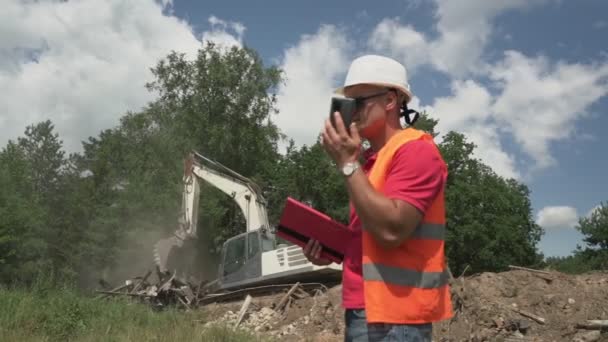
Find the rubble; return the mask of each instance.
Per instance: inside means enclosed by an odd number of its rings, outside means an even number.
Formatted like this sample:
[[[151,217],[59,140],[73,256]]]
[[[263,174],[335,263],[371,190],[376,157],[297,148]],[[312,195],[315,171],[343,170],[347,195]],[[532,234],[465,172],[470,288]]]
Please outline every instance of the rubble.
[[[99,298],[106,298],[112,296],[126,296],[136,298],[156,308],[161,308],[171,306],[180,306],[187,309],[191,309],[197,305],[201,287],[204,284],[193,285],[177,278],[175,274],[163,273],[157,270],[156,278],[155,282],[150,279],[152,272],[148,271],[144,276],[126,280],[125,284],[109,290],[99,290],[95,292],[100,294]],[[100,283],[108,285],[104,281],[100,281]]]
[[[487,341],[608,341],[608,273],[592,273],[581,275],[568,275],[556,272],[539,273],[523,269],[515,269],[501,273],[484,273],[452,279],[451,286],[455,315],[452,319],[434,324],[434,342]],[[144,277],[139,277],[115,291],[123,294],[146,295],[141,298],[153,303],[160,302],[164,305],[177,305],[185,308],[180,299],[190,308],[204,311],[211,319],[203,325],[225,324],[234,328],[245,329],[261,336],[270,336],[282,341],[343,341],[344,311],[341,305],[341,285],[330,287],[298,283],[245,289],[226,294],[216,295],[200,293],[198,286],[187,285],[169,277],[163,282],[142,281]],[[188,300],[190,291],[196,300]]]

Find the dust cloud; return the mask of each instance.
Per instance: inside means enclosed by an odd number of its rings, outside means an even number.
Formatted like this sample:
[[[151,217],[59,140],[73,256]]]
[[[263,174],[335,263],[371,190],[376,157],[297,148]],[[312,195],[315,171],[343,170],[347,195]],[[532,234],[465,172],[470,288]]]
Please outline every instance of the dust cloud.
[[[157,280],[156,264],[154,260],[154,247],[160,240],[170,238],[178,227],[177,221],[172,227],[156,225],[148,223],[142,225],[136,229],[127,233],[118,243],[115,251],[116,255],[116,262],[98,272],[95,287],[99,288],[99,278],[114,287],[125,284],[126,280],[144,276],[148,271],[152,272],[149,280]],[[198,238],[188,241],[180,248],[175,247],[169,255],[167,263],[169,273],[175,272],[182,279],[195,284],[204,281],[211,281],[216,279],[220,256],[212,253],[212,247],[213,241],[208,241],[207,234],[199,230]]]

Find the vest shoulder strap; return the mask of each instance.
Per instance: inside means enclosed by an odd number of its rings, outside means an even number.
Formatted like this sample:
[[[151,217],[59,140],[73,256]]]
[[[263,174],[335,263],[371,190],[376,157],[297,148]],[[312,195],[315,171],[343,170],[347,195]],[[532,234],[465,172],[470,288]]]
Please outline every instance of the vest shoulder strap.
[[[422,138],[426,140],[432,140],[432,136],[423,131],[410,127],[399,132],[389,139],[389,141],[380,149],[376,160],[370,172],[369,180],[373,184],[378,191],[383,186],[384,180],[387,170],[394,155],[399,148],[410,141],[417,140]]]

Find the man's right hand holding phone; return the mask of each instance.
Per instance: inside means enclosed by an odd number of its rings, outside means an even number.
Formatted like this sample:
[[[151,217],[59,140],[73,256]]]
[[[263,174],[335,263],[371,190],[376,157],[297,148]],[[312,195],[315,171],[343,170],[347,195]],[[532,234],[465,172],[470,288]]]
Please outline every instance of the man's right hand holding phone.
[[[310,239],[307,244],[303,249],[304,254],[309,261],[315,265],[320,266],[325,266],[331,264],[332,262],[331,260],[321,257],[321,253],[322,247],[320,243],[316,240]]]

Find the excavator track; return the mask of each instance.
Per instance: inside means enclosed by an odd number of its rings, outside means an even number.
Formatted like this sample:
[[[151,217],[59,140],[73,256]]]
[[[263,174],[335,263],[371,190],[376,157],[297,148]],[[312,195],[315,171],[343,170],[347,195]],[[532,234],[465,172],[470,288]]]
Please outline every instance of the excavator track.
[[[277,284],[253,287],[245,288],[233,291],[208,294],[201,298],[197,302],[198,305],[206,305],[212,303],[235,301],[242,299],[248,295],[255,296],[259,296],[270,295],[288,290],[295,284],[291,283],[292,284]],[[299,287],[308,292],[311,292],[315,290],[327,291],[328,287],[322,283],[300,283]]]

